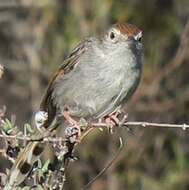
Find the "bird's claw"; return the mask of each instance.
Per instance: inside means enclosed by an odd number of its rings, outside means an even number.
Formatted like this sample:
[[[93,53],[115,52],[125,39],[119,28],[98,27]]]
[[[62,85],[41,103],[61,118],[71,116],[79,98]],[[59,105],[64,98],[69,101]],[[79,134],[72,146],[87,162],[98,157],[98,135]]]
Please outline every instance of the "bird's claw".
[[[117,111],[112,113],[105,117],[105,123],[107,124],[108,130],[109,130],[111,134],[112,133],[114,132],[114,128],[117,127],[119,127],[123,126],[128,116],[129,115],[122,115],[124,116],[120,119],[121,112],[122,111],[118,110]]]

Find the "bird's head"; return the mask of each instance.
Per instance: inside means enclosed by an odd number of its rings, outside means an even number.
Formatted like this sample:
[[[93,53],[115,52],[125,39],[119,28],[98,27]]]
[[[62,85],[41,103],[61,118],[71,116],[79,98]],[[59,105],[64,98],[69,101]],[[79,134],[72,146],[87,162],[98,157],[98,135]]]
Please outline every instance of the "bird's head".
[[[108,30],[105,34],[103,38],[103,43],[108,49],[111,48],[111,49],[122,48],[124,47],[130,49],[138,50],[138,51],[142,50],[142,30],[141,30],[134,25],[130,24],[116,23],[118,24],[115,24],[111,27]]]

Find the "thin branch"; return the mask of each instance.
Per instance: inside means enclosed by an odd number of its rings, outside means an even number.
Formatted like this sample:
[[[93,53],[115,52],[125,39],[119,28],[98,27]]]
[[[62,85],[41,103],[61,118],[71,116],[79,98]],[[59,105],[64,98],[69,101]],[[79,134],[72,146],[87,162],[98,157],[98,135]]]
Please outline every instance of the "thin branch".
[[[142,122],[127,122],[123,124],[125,125],[123,126],[128,126],[129,128],[129,126],[144,127],[156,127],[160,128],[158,127],[169,128],[180,128],[184,130],[187,130],[185,129],[189,128],[189,125],[184,123],[185,124],[174,124],[162,123],[158,123]]]
[[[119,126],[122,127],[156,127],[160,128],[158,127],[169,128],[180,128],[184,130],[188,128],[189,128],[189,125],[187,124],[176,124],[160,123],[155,123],[147,122],[143,122],[137,121],[139,122],[125,122]],[[107,127],[107,124],[105,123],[95,123],[94,122],[93,127]]]
[[[87,190],[91,185],[93,183],[101,176],[109,169],[118,157],[119,156],[121,151],[122,151],[123,147],[123,142],[121,137],[120,136],[119,141],[120,145],[118,150],[114,156],[110,161],[97,175],[83,187],[82,190]]]
[[[30,137],[22,135],[23,136],[17,135],[19,136],[15,135],[12,135],[0,134],[0,138],[9,139],[13,139],[25,141],[32,141],[32,142],[36,141],[51,142],[51,143],[55,142],[59,143],[57,142],[65,142],[68,141],[64,138],[58,137],[43,137],[39,139],[34,139]]]
[[[125,122],[122,124],[120,124],[120,127],[144,127],[167,128],[179,128],[185,130],[188,128],[189,128],[189,124],[174,124],[164,123],[160,123],[142,122],[139,121],[135,122]],[[0,138],[11,139],[15,139],[25,141],[23,140],[30,141],[35,141],[52,142],[63,142],[68,141],[64,138],[58,137],[46,137],[46,136],[36,140],[30,137],[22,135],[23,136],[12,135],[0,134]],[[92,126],[83,134],[85,134],[82,138],[82,139],[86,136],[91,132],[93,128],[102,128],[107,127],[107,124],[105,123],[92,123]]]

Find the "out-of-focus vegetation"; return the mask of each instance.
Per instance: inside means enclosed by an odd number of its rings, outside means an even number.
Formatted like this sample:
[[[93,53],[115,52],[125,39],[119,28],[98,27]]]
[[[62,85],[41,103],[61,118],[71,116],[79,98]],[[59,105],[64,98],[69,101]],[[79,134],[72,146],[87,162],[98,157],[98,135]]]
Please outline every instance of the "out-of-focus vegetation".
[[[100,32],[115,22],[129,22],[135,24],[143,30],[144,38],[145,60],[143,80],[135,96],[126,108],[129,115],[129,120],[136,121],[147,121],[177,123],[189,123],[189,0],[183,0],[85,0],[43,0],[39,1],[25,0],[18,1],[14,0],[0,0],[0,64],[4,65],[5,69],[3,77],[0,81],[0,105],[7,105],[9,114],[16,113],[16,124],[20,126],[31,120],[33,112],[37,110],[49,77],[56,69],[70,50],[81,40],[86,37]],[[111,158],[117,149],[118,134],[121,134],[126,142],[124,150],[117,161],[107,173],[100,178],[92,185],[91,190],[134,190],[138,189],[149,190],[187,190],[189,186],[189,132],[175,129],[154,129],[150,128],[140,129],[134,128],[132,134],[123,129],[112,135],[97,131],[89,136],[76,150],[79,160],[70,165],[66,183],[67,189],[79,189],[97,174]],[[0,166],[4,163],[1,159]],[[0,167],[1,171],[6,167]]]

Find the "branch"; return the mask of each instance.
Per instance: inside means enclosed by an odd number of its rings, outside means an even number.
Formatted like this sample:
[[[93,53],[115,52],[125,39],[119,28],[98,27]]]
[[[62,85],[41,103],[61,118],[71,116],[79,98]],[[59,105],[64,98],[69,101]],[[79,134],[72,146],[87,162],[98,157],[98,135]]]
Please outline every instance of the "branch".
[[[180,128],[184,130],[187,130],[185,129],[189,128],[189,125],[187,124],[175,124],[163,123],[159,123],[143,122],[138,121],[134,122],[125,122],[119,126],[122,127],[156,127],[171,128]],[[107,124],[105,123],[94,123],[93,126],[96,127],[107,127]]]
[[[189,125],[184,123],[185,124],[174,124],[162,123],[158,123],[142,122],[127,122],[123,124],[125,125],[123,126],[129,126],[127,127],[131,126],[144,127],[156,127],[171,128],[180,128],[184,130],[187,130],[185,129],[189,128]]]
[[[47,136],[42,137],[39,139],[34,139],[28,136],[13,135],[1,134],[0,133],[0,138],[10,139],[14,139],[18,140],[27,141],[29,142],[30,141],[34,142],[35,141],[49,142],[54,143],[54,142],[58,143],[62,142],[66,142],[66,139],[65,138],[57,137],[45,137]]]
[[[91,185],[93,183],[108,170],[116,160],[120,154],[121,150],[122,152],[123,146],[123,142],[121,136],[119,139],[119,144],[120,142],[119,148],[115,155],[114,156],[102,170],[90,181],[81,189],[83,190],[87,190]]]
[[[189,128],[189,124],[178,124],[160,123],[154,123],[148,122],[134,121],[132,122],[125,122],[122,124],[120,124],[120,127],[153,127],[160,128],[158,127],[165,128],[180,128],[183,130],[187,130],[185,129]],[[17,135],[19,136],[15,135],[0,134],[0,138],[11,139],[15,139],[25,141],[36,141],[49,142],[54,143],[65,142],[68,141],[64,138],[58,137],[47,137],[45,136],[39,139],[40,140],[36,139],[36,140],[30,137],[22,135],[23,136]],[[82,139],[88,135],[92,130],[92,129],[97,128],[102,128],[107,127],[107,124],[105,123],[92,123],[91,127],[84,133],[84,136],[82,136]]]

